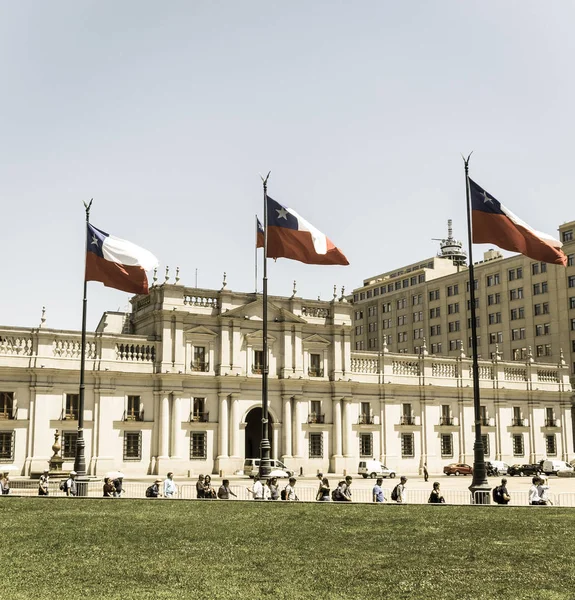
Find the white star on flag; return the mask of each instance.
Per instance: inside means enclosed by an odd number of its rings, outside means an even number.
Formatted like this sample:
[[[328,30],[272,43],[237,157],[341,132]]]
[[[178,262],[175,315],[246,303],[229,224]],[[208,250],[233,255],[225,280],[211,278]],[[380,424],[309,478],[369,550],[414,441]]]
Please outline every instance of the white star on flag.
[[[278,219],[281,218],[285,218],[283,219],[287,220],[287,213],[286,209],[282,207],[283,208],[277,209],[276,210],[277,214],[278,212]]]

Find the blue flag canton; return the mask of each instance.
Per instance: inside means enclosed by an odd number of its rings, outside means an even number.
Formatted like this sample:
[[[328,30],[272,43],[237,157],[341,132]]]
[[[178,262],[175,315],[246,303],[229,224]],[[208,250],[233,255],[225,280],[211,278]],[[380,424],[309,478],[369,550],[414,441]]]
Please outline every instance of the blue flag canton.
[[[267,197],[267,212],[268,226],[272,226],[298,230],[298,219],[288,211],[288,209],[268,196]]]
[[[472,210],[477,210],[483,212],[495,214],[505,214],[501,207],[501,203],[477,184],[473,180],[469,179],[471,198],[471,202]]]
[[[259,219],[258,217],[257,219],[257,229],[258,233],[264,234],[264,230],[262,224]]]
[[[104,259],[102,248],[105,238],[110,235],[98,229],[92,225],[88,223],[87,226],[87,251],[95,254]]]

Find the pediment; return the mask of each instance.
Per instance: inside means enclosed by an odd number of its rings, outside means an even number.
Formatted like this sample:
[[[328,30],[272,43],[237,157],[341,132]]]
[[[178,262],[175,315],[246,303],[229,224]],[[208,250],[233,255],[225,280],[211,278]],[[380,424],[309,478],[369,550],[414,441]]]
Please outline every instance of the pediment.
[[[217,333],[208,328],[204,326],[195,326],[184,331],[185,337],[206,337],[213,338],[217,337]]]
[[[232,317],[257,321],[263,321],[262,315],[263,311],[263,299],[259,298],[248,304],[230,310],[222,314],[221,317],[226,318]],[[306,323],[306,321],[293,313],[274,304],[268,301],[267,306],[268,318],[268,322]]]
[[[245,338],[247,342],[253,344],[258,342],[263,343],[263,330],[259,330],[245,334]],[[272,342],[272,343],[276,341],[276,338],[268,333],[267,337],[268,343]]]
[[[304,346],[326,347],[331,344],[331,341],[317,334],[314,334],[302,340],[303,347]]]

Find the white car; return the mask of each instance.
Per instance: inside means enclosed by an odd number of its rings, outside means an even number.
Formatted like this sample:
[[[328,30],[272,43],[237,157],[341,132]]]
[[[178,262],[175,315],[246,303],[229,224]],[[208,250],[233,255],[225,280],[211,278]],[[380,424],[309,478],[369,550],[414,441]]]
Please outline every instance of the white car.
[[[394,470],[388,468],[379,461],[373,460],[369,460],[365,461],[359,461],[358,474],[363,476],[363,478],[371,477],[373,479],[379,477],[393,479],[396,474]]]

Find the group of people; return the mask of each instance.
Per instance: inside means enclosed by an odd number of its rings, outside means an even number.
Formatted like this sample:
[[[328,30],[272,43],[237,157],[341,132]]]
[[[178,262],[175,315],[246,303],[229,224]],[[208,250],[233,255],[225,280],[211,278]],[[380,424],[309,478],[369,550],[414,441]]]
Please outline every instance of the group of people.
[[[9,474],[10,473],[6,472],[0,474],[0,493],[1,495],[5,495],[10,493],[10,485]]]

